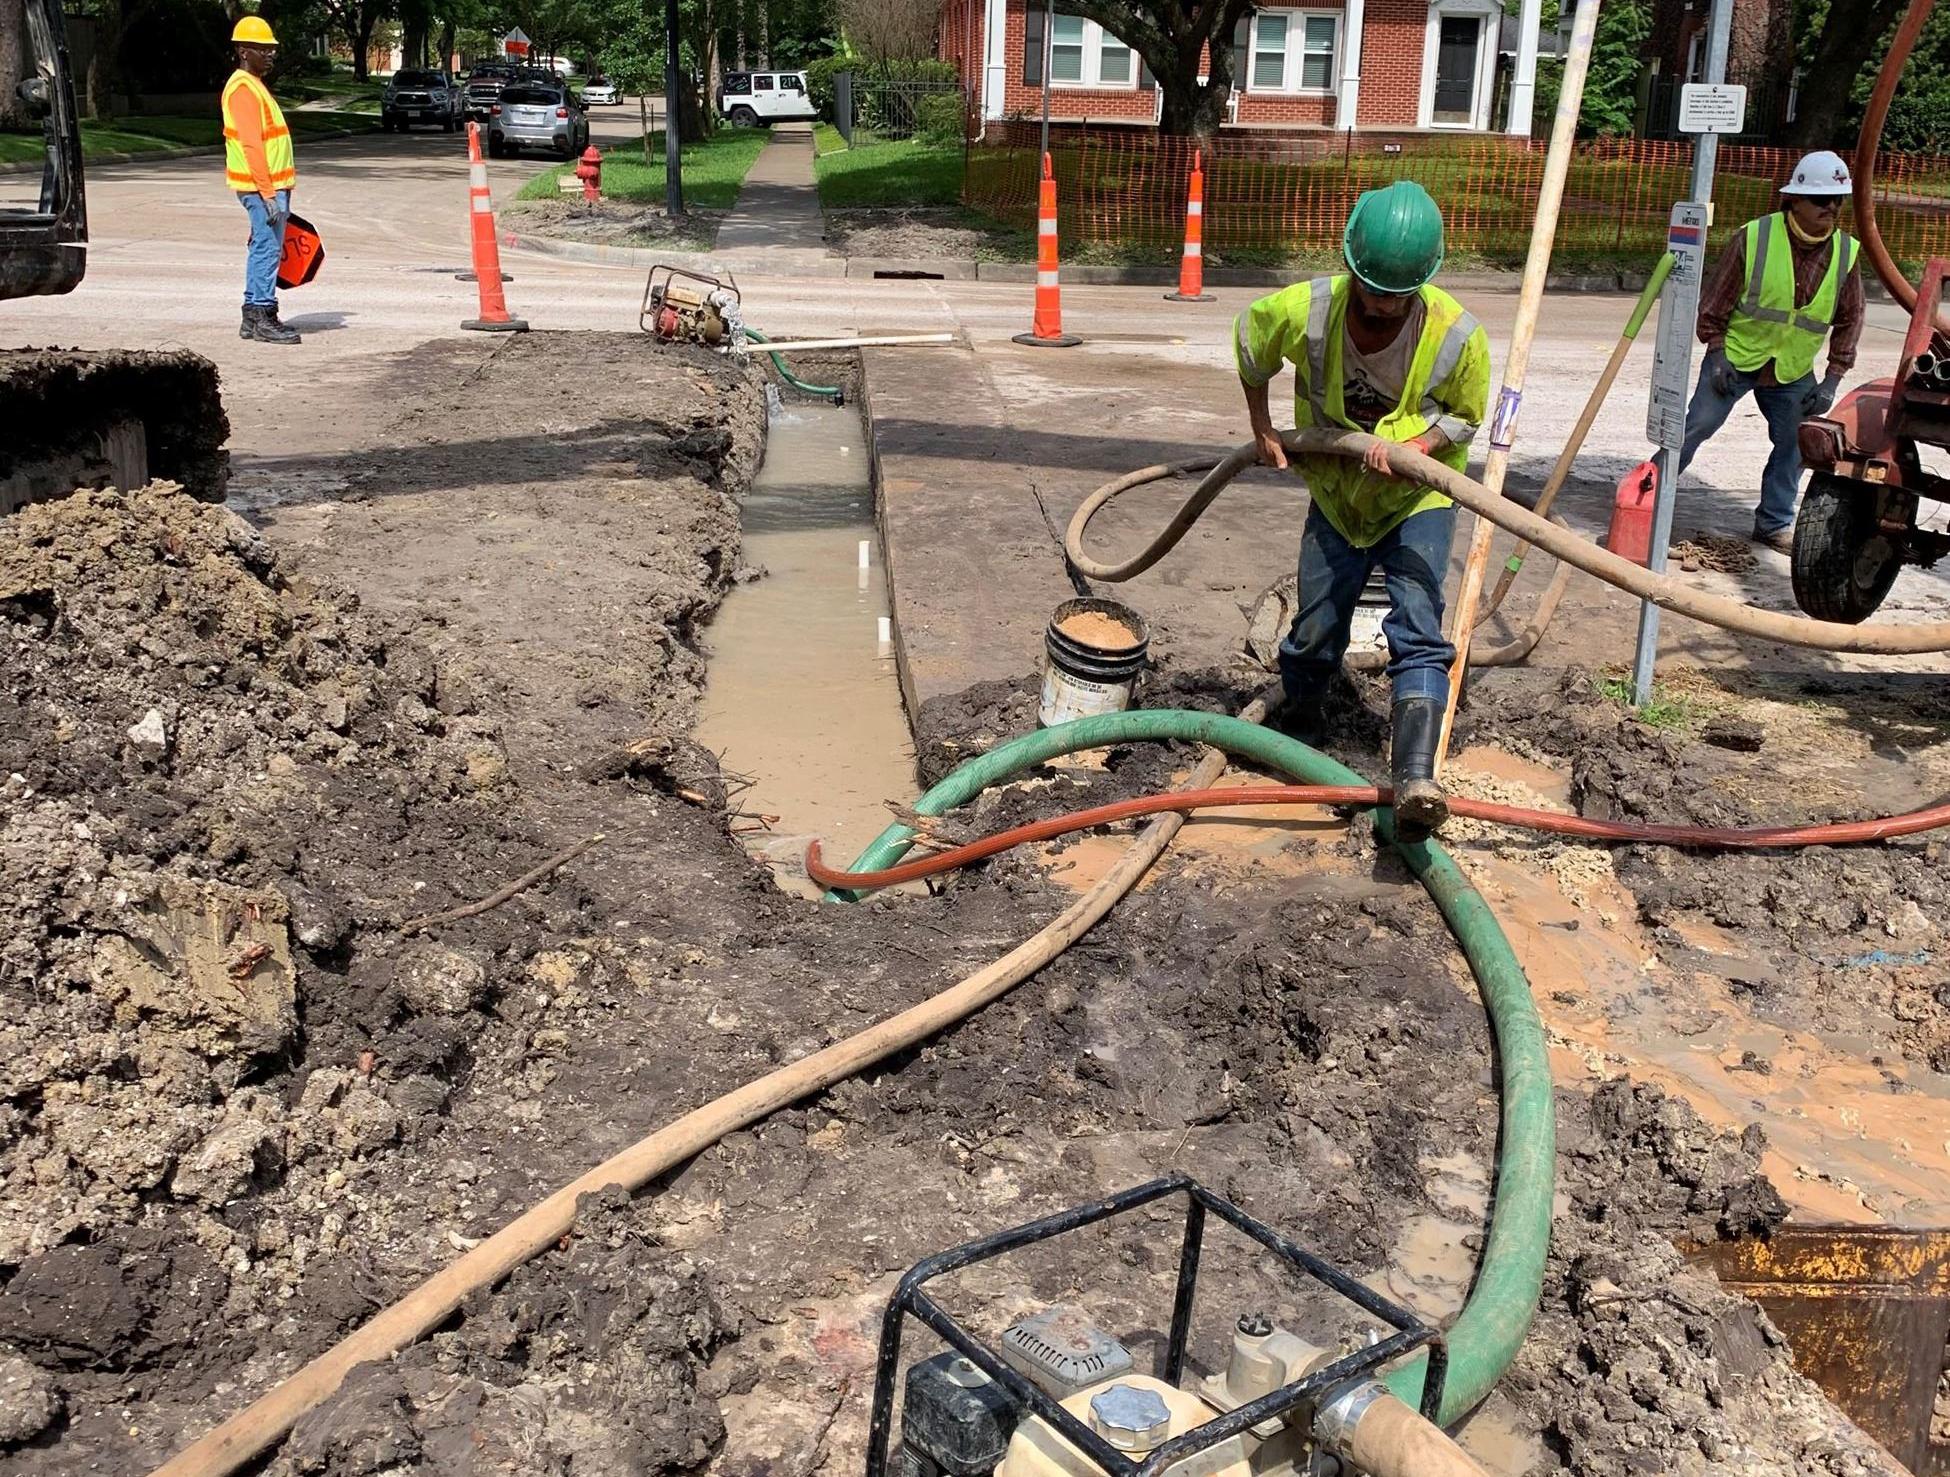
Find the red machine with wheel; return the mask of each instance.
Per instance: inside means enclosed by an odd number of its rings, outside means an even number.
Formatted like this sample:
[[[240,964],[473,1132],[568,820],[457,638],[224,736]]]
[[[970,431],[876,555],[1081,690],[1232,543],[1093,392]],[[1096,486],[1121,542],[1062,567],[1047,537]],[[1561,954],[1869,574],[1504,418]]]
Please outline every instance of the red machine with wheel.
[[[1903,564],[1934,565],[1950,548],[1950,534],[1918,526],[1923,501],[1950,504],[1950,322],[1943,317],[1943,293],[1950,260],[1931,258],[1919,288],[1911,286],[1885,248],[1876,223],[1873,178],[1881,131],[1906,62],[1934,7],[1935,0],[1913,0],[1894,36],[1863,118],[1854,164],[1853,199],[1863,254],[1896,301],[1911,309],[1911,320],[1895,376],[1867,383],[1846,394],[1827,414],[1804,421],[1799,433],[1801,455],[1812,474],[1797,516],[1791,560],[1793,592],[1802,611],[1820,619],[1857,623],[1879,608]],[[1945,453],[1927,466],[1925,448]]]
[[[1920,448],[1944,448],[1943,466],[1950,469],[1950,339],[1935,327],[1950,261],[1932,257],[1925,272],[1895,377],[1876,380],[1848,392],[1827,414],[1804,421],[1798,434],[1801,454],[1812,475],[1803,496],[1795,528],[1791,561],[1793,592],[1802,611],[1823,620],[1859,622],[1878,608],[1903,564],[1934,565],[1950,548],[1950,534],[1918,526],[1922,502],[1950,503],[1950,478],[1926,467]]]

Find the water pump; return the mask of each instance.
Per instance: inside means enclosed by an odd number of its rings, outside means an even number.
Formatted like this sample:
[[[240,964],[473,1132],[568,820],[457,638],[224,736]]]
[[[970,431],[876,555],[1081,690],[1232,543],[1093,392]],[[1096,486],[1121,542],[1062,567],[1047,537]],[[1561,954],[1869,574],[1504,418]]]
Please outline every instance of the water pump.
[[[729,273],[723,278],[659,263],[650,269],[639,317],[640,327],[664,343],[690,343],[718,349],[728,348],[743,341],[745,330],[741,313],[741,291]]]
[[[1371,1456],[1381,1429],[1404,1450],[1412,1435],[1420,1472],[1452,1474],[1477,1470],[1441,1433],[1396,1400],[1374,1377],[1384,1365],[1436,1339],[1434,1331],[1411,1314],[1186,1177],[1173,1176],[929,1257],[904,1276],[883,1320],[866,1477],[1232,1477],[1298,1477],[1339,1472],[1341,1460]],[[1140,1373],[1129,1347],[1076,1306],[1048,1306],[1013,1322],[990,1346],[949,1313],[925,1289],[938,1276],[1166,1199],[1183,1196],[1186,1214],[1170,1333],[1157,1373]],[[1225,1367],[1194,1381],[1185,1368],[1206,1216],[1216,1215],[1278,1258],[1291,1271],[1328,1287],[1386,1326],[1386,1334],[1351,1352],[1316,1344],[1254,1308],[1237,1314]],[[913,1364],[898,1382],[902,1333],[911,1317],[948,1344],[947,1351]],[[1442,1375],[1439,1346],[1426,1382],[1429,1409],[1440,1397]],[[1385,1456],[1360,1463],[1385,1477],[1407,1477],[1406,1470],[1388,1472]],[[896,1383],[904,1392],[898,1438],[892,1428]]]

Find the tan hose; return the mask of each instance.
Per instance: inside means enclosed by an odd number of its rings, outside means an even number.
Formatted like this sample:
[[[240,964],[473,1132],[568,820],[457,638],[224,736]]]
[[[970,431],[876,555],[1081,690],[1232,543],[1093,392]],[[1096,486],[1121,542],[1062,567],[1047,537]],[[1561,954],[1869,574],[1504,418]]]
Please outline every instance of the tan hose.
[[[1495,495],[1470,478],[1425,455],[1359,431],[1318,428],[1284,433],[1283,442],[1290,455],[1340,455],[1358,459],[1372,446],[1382,445],[1394,475],[1439,491],[1464,508],[1580,570],[1662,608],[1743,635],[1821,650],[1879,654],[1924,654],[1950,650],[1950,621],[1869,627],[1821,621],[1764,610],[1696,589],[1615,555],[1509,500]],[[1074,515],[1065,535],[1065,553],[1085,576],[1116,583],[1144,572],[1170,551],[1225,486],[1256,460],[1256,449],[1248,443],[1225,456],[1151,467],[1124,476],[1092,493]],[[1090,520],[1109,500],[1137,485],[1201,470],[1206,475],[1154,542],[1129,559],[1109,564],[1084,554],[1081,541]]]
[[[1333,1450],[1357,1471],[1377,1477],[1490,1477],[1486,1470],[1451,1437],[1383,1387],[1374,1386],[1378,1392],[1332,1443]]]
[[[831,1086],[966,1019],[1042,968],[1102,919],[1154,863],[1188,817],[1173,813],[1149,823],[1100,882],[1035,935],[994,962],[931,998],[694,1110],[588,1171],[501,1229],[152,1473],[152,1477],[219,1477],[237,1470],[284,1436],[301,1417],[330,1397],[357,1364],[392,1357],[448,1318],[467,1297],[557,1243],[573,1227],[579,1196],[614,1185],[633,1191],[724,1138],[793,1102]],[[1186,789],[1210,786],[1227,766],[1224,753],[1210,749],[1184,782]],[[1240,714],[1249,723],[1263,720],[1269,703],[1261,697]]]

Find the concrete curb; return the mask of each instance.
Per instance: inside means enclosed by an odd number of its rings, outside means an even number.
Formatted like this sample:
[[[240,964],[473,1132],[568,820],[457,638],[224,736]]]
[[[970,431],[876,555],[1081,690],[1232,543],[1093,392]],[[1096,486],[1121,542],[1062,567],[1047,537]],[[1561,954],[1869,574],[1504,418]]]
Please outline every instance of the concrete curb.
[[[504,230],[502,244],[564,259],[602,265],[645,268],[660,262],[698,269],[726,269],[745,274],[860,279],[928,279],[1033,284],[1037,272],[1033,263],[951,258],[832,257],[821,261],[800,261],[781,274],[779,260],[757,255],[669,252],[652,248],[604,245]],[[1062,267],[1063,281],[1076,286],[1174,286],[1178,280],[1177,267],[1076,265]],[[1643,289],[1647,273],[1553,274],[1547,279],[1547,290],[1562,293],[1637,293]],[[1298,274],[1270,268],[1210,268],[1205,275],[1207,286],[1247,288],[1282,287],[1297,279]],[[1462,291],[1508,291],[1518,287],[1519,272],[1456,273],[1442,277],[1443,285]]]
[[[504,246],[589,264],[644,269],[660,263],[717,274],[726,270],[738,274],[841,279],[849,275],[847,259],[835,256],[825,260],[811,258],[804,252],[797,253],[801,260],[789,263],[763,256],[675,251],[649,247],[623,246],[573,241],[503,229],[501,240]]]
[[[143,163],[162,162],[187,158],[220,156],[225,152],[222,144],[204,146],[179,146],[140,152],[108,151],[84,152],[84,171],[105,164]],[[311,135],[293,135],[305,149],[379,134],[381,130],[376,125],[370,129]],[[0,163],[0,176],[40,173],[45,166],[39,162]]]

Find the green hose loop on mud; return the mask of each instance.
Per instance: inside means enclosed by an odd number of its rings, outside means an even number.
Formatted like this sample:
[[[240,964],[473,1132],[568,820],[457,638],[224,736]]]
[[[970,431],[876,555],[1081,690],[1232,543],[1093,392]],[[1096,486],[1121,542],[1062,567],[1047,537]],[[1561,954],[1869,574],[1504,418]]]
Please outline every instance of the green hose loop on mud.
[[[843,393],[839,387],[814,384],[798,378],[787,366],[782,354],[775,350],[767,350],[769,356],[777,371],[786,382],[801,391],[840,403]],[[744,330],[747,337],[761,344],[770,344],[769,338],[757,330],[747,325]]]
[[[1463,1417],[1487,1395],[1519,1350],[1541,1297],[1554,1197],[1555,1137],[1553,1086],[1543,1031],[1524,973],[1490,907],[1445,850],[1432,840],[1405,844],[1396,837],[1390,810],[1374,811],[1377,836],[1396,850],[1436,903],[1461,947],[1479,986],[1494,1031],[1501,1085],[1500,1141],[1487,1240],[1468,1301],[1447,1334],[1448,1364],[1438,1421],[1445,1426]],[[1180,710],[1142,710],[1084,718],[1015,738],[962,765],[923,795],[914,808],[923,816],[940,815],[1036,765],[1079,750],[1144,741],[1178,741],[1210,745],[1306,784],[1365,785],[1364,777],[1315,749],[1257,724],[1224,715]],[[909,849],[915,832],[899,823],[884,831],[852,864],[856,872],[894,865]],[[1419,1354],[1386,1377],[1392,1392],[1413,1407],[1419,1403],[1428,1360]],[[851,901],[860,894],[833,892],[828,898]]]

